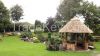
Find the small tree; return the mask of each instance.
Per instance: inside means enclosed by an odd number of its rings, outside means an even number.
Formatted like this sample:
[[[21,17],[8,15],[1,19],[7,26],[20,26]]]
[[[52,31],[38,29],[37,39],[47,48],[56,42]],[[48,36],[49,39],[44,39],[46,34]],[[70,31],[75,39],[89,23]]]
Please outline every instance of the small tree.
[[[10,9],[11,13],[12,20],[15,22],[18,22],[21,18],[22,19],[21,17],[23,16],[23,9],[20,7],[22,6],[16,5],[14,6]],[[14,24],[14,32],[15,30],[15,23]]]

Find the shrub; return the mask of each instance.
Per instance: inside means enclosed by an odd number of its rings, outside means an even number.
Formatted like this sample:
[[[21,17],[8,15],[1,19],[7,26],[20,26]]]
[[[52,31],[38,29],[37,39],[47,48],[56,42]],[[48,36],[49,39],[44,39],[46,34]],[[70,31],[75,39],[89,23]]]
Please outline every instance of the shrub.
[[[48,33],[48,40],[46,46],[47,44],[47,50],[52,50],[50,51],[54,50],[52,51],[58,51],[59,50],[59,46],[61,42],[61,40],[58,36],[54,36],[50,37]]]
[[[21,35],[21,37],[25,37],[24,36],[29,38],[33,38],[33,36],[31,32],[23,32]]]
[[[59,50],[59,46],[61,42],[61,40],[55,38],[51,38],[51,39],[52,40],[48,41],[47,46],[47,50],[52,50],[50,51],[54,50],[52,51],[58,51]]]
[[[23,32],[20,37],[21,39],[22,40],[30,42],[33,42],[33,34],[30,32]]]
[[[12,36],[18,35],[16,33],[16,32],[12,32]]]
[[[13,35],[12,32],[5,32],[4,35],[7,36],[12,36]]]
[[[35,43],[39,43],[40,41],[38,38],[34,37],[33,38],[33,42]]]
[[[36,36],[40,41],[41,42],[47,41],[46,40],[47,38],[41,34],[37,34],[37,36]]]
[[[41,42],[37,39],[33,40],[34,43],[39,43]]]

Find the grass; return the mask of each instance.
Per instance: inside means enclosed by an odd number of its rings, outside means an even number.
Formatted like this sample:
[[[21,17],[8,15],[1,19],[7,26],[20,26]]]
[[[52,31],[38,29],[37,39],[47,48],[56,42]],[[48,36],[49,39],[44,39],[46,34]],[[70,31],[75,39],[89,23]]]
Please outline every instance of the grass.
[[[77,50],[76,52],[74,51],[47,51],[44,44],[40,43],[30,43],[22,41],[16,36],[8,36],[10,37],[5,37],[4,36],[3,41],[0,42],[0,56],[91,56],[93,52],[93,51],[84,52],[86,51],[79,52]],[[100,52],[100,42],[98,42],[95,44],[97,48],[98,49],[94,50],[95,51]]]

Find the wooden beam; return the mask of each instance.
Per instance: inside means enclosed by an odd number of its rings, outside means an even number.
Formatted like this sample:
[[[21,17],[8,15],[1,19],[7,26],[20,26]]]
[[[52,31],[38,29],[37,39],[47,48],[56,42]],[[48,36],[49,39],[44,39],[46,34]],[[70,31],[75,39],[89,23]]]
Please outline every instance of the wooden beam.
[[[89,49],[88,48],[87,36],[87,34],[85,34],[83,35],[84,39],[85,50]]]
[[[77,33],[75,33],[75,39],[76,37],[75,42],[75,49],[77,49],[77,40],[78,42],[77,37]]]

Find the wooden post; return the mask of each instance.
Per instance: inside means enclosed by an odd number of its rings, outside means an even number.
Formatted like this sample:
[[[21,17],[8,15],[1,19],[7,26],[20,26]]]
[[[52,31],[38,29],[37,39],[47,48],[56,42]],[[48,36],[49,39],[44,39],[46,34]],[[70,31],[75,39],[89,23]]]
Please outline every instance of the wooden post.
[[[63,48],[65,48],[65,44],[64,33],[62,33],[62,42]]]
[[[85,35],[84,33],[83,38],[84,36],[84,42],[85,50],[88,50],[88,45],[87,38],[87,34]]]

